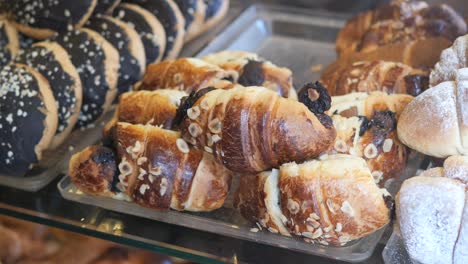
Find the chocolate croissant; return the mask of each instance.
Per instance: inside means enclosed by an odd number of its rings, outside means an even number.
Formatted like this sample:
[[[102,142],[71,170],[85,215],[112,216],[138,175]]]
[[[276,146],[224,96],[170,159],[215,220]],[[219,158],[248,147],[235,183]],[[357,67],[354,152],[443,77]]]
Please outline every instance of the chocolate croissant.
[[[303,161],[317,156],[328,148],[333,141],[336,134],[330,118],[323,113],[330,105],[330,98],[325,88],[312,85],[304,93],[309,100],[311,112],[305,105],[295,100],[283,98],[271,90],[261,87],[236,87],[228,90],[220,89],[205,89],[190,95],[179,108],[176,124],[180,122],[180,129],[185,140],[195,146],[213,154],[217,160],[224,164],[227,168],[237,172],[259,172],[278,167],[283,163],[291,161]]]
[[[276,66],[272,63],[261,58],[257,54],[241,51],[224,51],[207,55],[201,58],[203,60],[218,66],[226,70],[235,70],[239,75],[237,83],[243,86],[261,86],[267,88],[276,92],[283,97],[297,99],[297,95],[292,83],[292,72],[288,68]]]
[[[422,70],[416,69],[401,63],[382,61],[363,61],[357,62],[350,65],[334,65],[338,67],[327,68],[321,78],[321,81],[328,90],[332,96],[348,94],[354,92],[363,92],[382,91],[387,93],[408,94],[416,96],[428,88],[428,73]]]
[[[275,170],[254,175],[241,177],[239,189],[236,194],[234,204],[245,218],[256,223],[259,229],[266,229],[271,232],[288,236],[295,235],[301,237],[307,242],[317,242],[324,245],[342,245],[365,236],[382,228],[390,222],[391,196],[383,189],[379,189],[375,184],[364,160],[360,158],[347,155],[331,155],[323,160],[314,160],[299,164],[293,162],[282,165],[279,170]]]
[[[189,93],[193,91],[197,91],[203,88],[210,87],[223,88],[232,82],[236,82],[238,78],[237,72],[230,70],[225,70],[215,65],[211,64],[199,59],[191,58],[182,58],[171,61],[165,61],[155,64],[149,65],[141,83],[140,83],[135,86],[135,90],[144,90],[173,89],[183,91]]]
[[[117,155],[111,149],[98,146],[92,146],[73,156],[70,162],[69,172],[72,180],[79,189],[86,193],[97,195],[131,200],[142,206],[159,210],[167,210],[171,208],[176,210],[199,211],[209,211],[217,209],[223,205],[229,191],[232,174],[216,161],[212,155],[192,148],[180,137],[180,133],[148,125],[136,125],[118,122],[115,136]]]
[[[330,109],[326,112],[331,115],[339,115],[347,117],[358,116],[364,116],[371,119],[376,111],[390,111],[395,113],[397,118],[398,118],[406,106],[413,100],[413,96],[402,94],[386,94],[388,93],[377,91],[379,92],[363,93],[352,93],[345,95],[332,97],[332,103]]]
[[[376,184],[378,184],[381,188],[386,187],[389,180],[398,179],[401,175],[407,164],[408,149],[398,140],[396,128],[397,121],[395,113],[390,111],[376,111],[371,118],[360,116],[355,116],[347,118],[337,115],[332,116],[337,135],[335,142],[326,153],[329,154],[348,154],[362,158],[366,161]]]
[[[457,37],[467,33],[467,26],[462,16],[461,16],[449,6],[444,4],[429,6],[424,2],[420,1],[412,2],[405,0],[397,0],[373,10],[369,11],[360,14],[349,21],[338,34],[337,41],[337,51],[340,56],[346,55],[355,52],[368,52],[376,50],[380,47],[400,42],[409,42],[420,39],[441,38],[452,41]]]
[[[145,124],[157,126],[167,129],[171,129],[173,125],[173,121],[178,107],[182,98],[188,94],[179,90],[160,89],[162,90],[150,91],[135,91],[122,94],[119,99],[119,104],[112,119],[104,126],[103,134],[105,139],[110,139],[112,132],[112,130],[118,122],[125,122],[133,124]]]

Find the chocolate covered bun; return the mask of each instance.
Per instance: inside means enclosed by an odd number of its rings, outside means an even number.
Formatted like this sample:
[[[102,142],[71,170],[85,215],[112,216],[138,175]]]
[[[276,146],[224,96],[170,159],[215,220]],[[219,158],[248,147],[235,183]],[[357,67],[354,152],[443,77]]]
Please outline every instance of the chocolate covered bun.
[[[91,29],[97,32],[109,42],[119,52],[120,58],[120,63],[118,83],[117,86],[118,92],[117,99],[119,95],[132,89],[133,85],[140,80],[145,68],[145,56],[142,42],[136,31],[125,23],[117,19],[107,16],[97,15],[87,22],[86,27]]]
[[[181,12],[173,0],[128,0],[128,2],[136,4],[146,9],[156,16],[163,26],[166,33],[166,48],[162,59],[173,59],[177,57],[181,50],[185,33],[184,27],[185,25],[185,20]]]
[[[27,66],[19,64],[11,64],[4,67],[0,72],[0,175],[18,176],[19,177],[24,176],[27,171],[42,158],[43,151],[48,148],[56,132],[58,120],[57,115],[57,107],[52,93],[46,79],[33,69]]]
[[[40,42],[23,51],[15,58],[15,62],[24,64],[33,68],[41,74],[48,81],[58,107],[58,127],[51,145],[51,149],[61,144],[71,132],[77,121],[82,102],[82,86],[77,70],[70,60],[66,51],[56,42]]]
[[[80,114],[77,123],[77,127],[87,127],[100,118],[104,113],[108,111],[117,94],[117,89],[116,89],[119,65],[119,55],[116,49],[101,36],[97,33],[88,29],[81,29],[83,30],[70,31],[65,34],[58,36],[56,40],[68,53],[73,64],[77,68],[83,87],[83,101]]]
[[[125,22],[137,31],[143,44],[146,57],[146,64],[156,63],[160,61],[164,53],[166,45],[166,34],[164,28],[155,16],[147,10],[137,5],[131,4],[121,4],[114,10],[113,15],[117,18]]]
[[[97,0],[81,0],[77,1],[63,0],[15,0],[13,1],[9,1],[8,6],[9,12],[14,20],[18,30],[31,37],[38,39],[43,39],[51,37],[58,32],[63,32],[70,28],[80,28],[87,20],[92,13],[96,5]]]

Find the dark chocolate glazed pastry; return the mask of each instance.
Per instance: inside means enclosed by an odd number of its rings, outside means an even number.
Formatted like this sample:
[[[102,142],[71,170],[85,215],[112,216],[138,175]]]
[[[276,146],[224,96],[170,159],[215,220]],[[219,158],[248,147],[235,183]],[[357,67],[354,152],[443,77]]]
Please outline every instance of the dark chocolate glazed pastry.
[[[136,30],[143,44],[146,57],[146,63],[148,64],[157,62],[161,59],[165,49],[166,37],[164,29],[156,17],[148,11],[137,5],[131,4],[121,4],[114,10],[113,15],[117,18],[123,21]]]
[[[79,28],[90,16],[96,5],[96,0],[81,0],[77,1],[63,0],[16,0],[9,3],[10,12],[15,15],[14,16],[15,21],[22,27],[19,27],[20,31],[28,35],[33,35],[36,37],[43,38],[50,37],[52,32],[62,32],[67,30],[70,25]],[[32,32],[36,30],[48,30],[51,32]]]
[[[87,22],[86,27],[96,31],[118,50],[120,57],[120,62],[119,75],[117,87],[119,95],[132,89],[133,85],[138,82],[142,74],[143,67],[137,59],[131,52],[131,41],[142,41],[136,36],[137,40],[131,38],[134,36],[130,36],[127,30],[133,30],[124,23],[116,19],[110,17],[97,15]]]
[[[112,13],[113,9],[122,1],[120,0],[97,0],[97,3],[94,12],[94,14],[107,14]]]
[[[81,83],[76,68],[72,65],[65,50],[58,44],[54,42],[41,42],[23,51],[15,58],[15,62],[27,65],[33,68],[46,78],[49,83],[58,107],[58,125],[56,135],[60,135],[65,131],[65,135],[59,137],[58,141],[52,145],[57,145],[61,143],[69,133],[75,124],[80,110],[82,94]]]
[[[163,26],[166,33],[166,48],[162,59],[172,59],[176,58],[180,51],[182,47],[184,35],[184,30],[185,22],[181,12],[175,3],[171,0],[128,0],[127,2],[133,3],[141,6],[149,11],[158,18]]]
[[[116,75],[111,77],[117,78],[118,65],[114,70],[109,71],[110,66],[113,70],[115,65],[109,65],[110,59],[118,59],[118,54],[113,58],[107,54],[109,47],[101,45],[107,42],[95,32],[90,30],[70,31],[65,34],[59,36],[55,39],[68,53],[73,64],[77,68],[83,87],[83,102],[77,124],[78,127],[85,127],[97,120],[106,112],[110,104],[108,101],[111,96],[111,103],[115,97],[115,80],[113,85],[109,80],[110,75]]]
[[[18,35],[15,29],[8,22],[0,20],[0,67],[2,67],[11,61],[15,54],[19,48],[19,44]]]
[[[225,0],[204,0],[204,2],[206,6],[206,10],[205,21],[207,21],[215,16],[219,13],[222,8],[223,4],[224,4]]]
[[[185,30],[187,31],[189,27],[195,19],[194,14],[195,10],[197,10],[198,6],[197,7],[198,1],[196,0],[174,0],[182,13],[185,19]]]
[[[53,96],[47,83],[38,73],[28,67],[17,64],[11,64],[4,67],[0,72],[0,175],[22,176],[36,163],[41,159],[42,151],[47,148],[55,132],[57,125],[57,110]]]

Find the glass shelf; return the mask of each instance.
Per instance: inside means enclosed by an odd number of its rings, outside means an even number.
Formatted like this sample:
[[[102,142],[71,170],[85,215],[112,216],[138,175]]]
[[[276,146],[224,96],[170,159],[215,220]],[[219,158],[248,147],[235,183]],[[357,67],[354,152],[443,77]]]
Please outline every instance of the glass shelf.
[[[262,263],[339,263],[343,262],[327,259],[283,249],[190,229],[106,210],[95,207],[74,202],[63,199],[57,189],[59,177],[42,190],[32,193],[4,186],[0,186],[0,214],[5,214],[10,216],[96,237],[127,245],[181,258],[200,263],[231,263],[235,262]],[[374,253],[374,255],[364,263],[382,263],[381,252],[384,246],[380,244]]]
[[[338,260],[332,260],[292,251],[285,248],[279,248],[215,234],[195,230],[103,209],[97,207],[66,200],[61,196],[57,188],[57,183],[64,175],[60,175],[43,189],[33,193],[5,186],[0,186],[0,213],[22,219],[112,241],[118,243],[184,259],[200,263],[344,263]],[[182,52],[180,56],[192,56],[200,51],[240,14],[240,12],[253,2],[263,2],[261,1],[231,1],[231,8],[226,18],[213,30],[203,36],[188,43]],[[362,263],[383,263],[381,252],[385,245],[379,244],[370,259]]]

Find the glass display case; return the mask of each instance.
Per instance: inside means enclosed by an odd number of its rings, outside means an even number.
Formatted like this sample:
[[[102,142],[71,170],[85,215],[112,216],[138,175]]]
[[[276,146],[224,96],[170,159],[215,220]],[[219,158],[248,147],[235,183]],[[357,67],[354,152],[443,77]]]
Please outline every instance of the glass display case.
[[[220,231],[202,231],[208,228],[211,222],[207,222],[203,228],[195,228],[196,223],[170,224],[171,221],[155,221],[144,215],[144,211],[127,213],[126,205],[117,202],[109,206],[90,200],[80,199],[66,174],[66,164],[57,167],[47,178],[47,184],[43,189],[31,188],[20,186],[22,181],[12,181],[6,180],[4,185],[0,185],[0,214],[6,215],[100,238],[135,247],[200,263],[343,263],[347,261],[362,263],[383,263],[382,250],[390,234],[382,230],[367,240],[363,240],[345,250],[316,247],[308,252],[300,242],[292,242],[263,243],[268,237],[256,239],[247,233],[240,235],[229,235],[230,231],[217,227]],[[277,64],[286,66],[294,72],[294,85],[298,87],[305,83],[319,78],[318,72],[310,68],[323,66],[335,61],[335,39],[338,31],[352,14],[372,7],[383,1],[373,0],[352,1],[332,0],[307,1],[303,0],[289,1],[276,0],[240,1],[231,0],[229,12],[224,20],[211,31],[185,45],[180,57],[203,55],[226,49],[238,49],[256,52]],[[417,160],[406,173],[413,174],[421,167],[422,160]],[[462,4],[460,8],[468,8]]]

